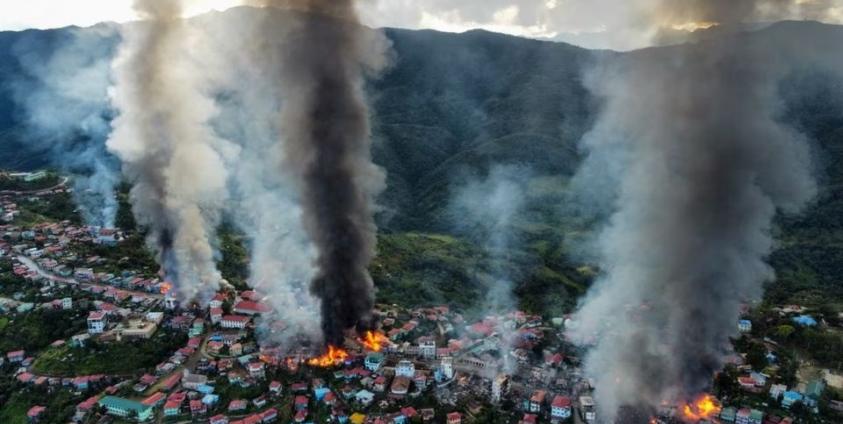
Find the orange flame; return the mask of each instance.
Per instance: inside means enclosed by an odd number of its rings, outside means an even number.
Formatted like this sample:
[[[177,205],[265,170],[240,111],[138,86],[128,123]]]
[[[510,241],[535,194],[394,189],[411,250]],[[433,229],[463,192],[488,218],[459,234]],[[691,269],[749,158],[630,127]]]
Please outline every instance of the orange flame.
[[[312,358],[307,361],[308,365],[313,366],[326,368],[338,365],[345,361],[350,356],[346,350],[332,346],[328,346],[328,352],[321,356],[320,357]]]
[[[167,282],[163,283],[162,283],[160,287],[160,293],[165,295],[169,293],[172,289],[172,284]]]
[[[389,343],[389,339],[383,334],[379,332],[367,331],[364,336],[360,341],[364,347],[368,350],[376,352],[380,352],[385,345]]]
[[[721,412],[721,407],[715,398],[711,395],[707,394],[703,394],[691,403],[685,403],[682,407],[682,417],[687,421],[695,422],[702,420],[707,420],[715,417]]]

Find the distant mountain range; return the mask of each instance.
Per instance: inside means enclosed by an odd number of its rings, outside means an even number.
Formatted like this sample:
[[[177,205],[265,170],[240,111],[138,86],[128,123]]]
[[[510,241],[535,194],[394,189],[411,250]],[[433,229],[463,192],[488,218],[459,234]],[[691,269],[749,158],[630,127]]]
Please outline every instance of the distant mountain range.
[[[393,67],[370,86],[375,138],[374,158],[388,173],[388,189],[380,201],[385,209],[379,220],[385,233],[419,232],[461,234],[452,227],[448,205],[454,187],[459,187],[467,176],[486,175],[492,167],[503,164],[529,169],[529,202],[516,227],[527,235],[524,250],[540,258],[538,271],[526,273],[556,272],[573,287],[584,282],[573,273],[572,245],[567,241],[588,228],[589,219],[572,213],[562,206],[566,200],[565,185],[581,159],[577,143],[589,129],[600,104],[582,84],[583,70],[601,56],[627,54],[583,49],[569,44],[525,39],[482,31],[471,31],[462,34],[385,29],[397,57]],[[782,219],[782,248],[773,257],[781,282],[769,292],[779,300],[810,301],[832,293],[843,298],[843,284],[838,281],[843,269],[843,79],[806,69],[783,82],[782,90],[787,112],[782,118],[812,137],[821,167],[817,172],[824,185],[821,199],[803,217]],[[30,169],[48,165],[44,152],[29,152],[19,130],[21,116],[9,94],[6,82],[14,81],[19,70],[19,47],[23,39],[38,54],[47,54],[71,29],[0,33],[0,168]],[[754,31],[753,40],[774,44],[785,40],[843,46],[843,27],[806,22],[782,22]],[[118,43],[116,32],[102,31],[103,37]],[[258,12],[240,9],[221,14]],[[838,49],[827,54],[842,55]]]

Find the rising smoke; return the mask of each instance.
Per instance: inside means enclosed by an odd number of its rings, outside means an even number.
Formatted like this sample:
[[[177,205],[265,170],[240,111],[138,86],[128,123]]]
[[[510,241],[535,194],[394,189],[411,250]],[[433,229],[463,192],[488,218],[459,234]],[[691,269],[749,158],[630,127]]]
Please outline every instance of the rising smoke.
[[[706,390],[715,374],[722,366],[736,328],[741,302],[759,298],[763,283],[775,277],[765,260],[773,247],[771,228],[776,211],[795,213],[816,194],[808,144],[802,135],[777,120],[780,112],[777,85],[788,70],[781,58],[784,53],[747,34],[732,34],[689,45],[663,49],[641,51],[618,57],[589,74],[589,88],[604,100],[603,109],[593,131],[583,140],[589,156],[579,173],[592,176],[610,170],[619,186],[613,215],[600,235],[598,259],[604,274],[578,309],[579,325],[571,334],[581,342],[595,343],[585,364],[594,381],[603,422],[628,419],[618,409],[631,406],[655,409],[663,402],[686,400]],[[660,26],[690,22],[742,23],[793,4],[787,1],[698,1],[660,1],[648,19]]]
[[[508,262],[513,256],[513,252],[520,252],[523,247],[521,238],[517,229],[516,221],[523,212],[527,201],[527,183],[531,175],[530,170],[522,167],[499,165],[491,168],[486,177],[471,178],[454,193],[449,205],[449,215],[457,232],[465,236],[482,247],[491,260],[490,270],[479,270],[486,285],[484,298],[479,307],[484,314],[502,317],[517,310],[518,304],[513,292],[515,277]],[[507,328],[504,322],[499,321],[497,331],[501,336],[504,352],[508,352],[505,347],[512,345],[517,334],[513,327]],[[503,371],[509,373],[514,371],[514,365],[510,355],[505,354]]]
[[[284,42],[278,83],[286,89],[281,111],[281,130],[283,134],[284,161],[282,172],[291,174],[296,182],[302,208],[303,224],[316,249],[316,272],[310,289],[321,300],[321,321],[325,343],[337,345],[342,343],[344,330],[354,327],[370,326],[374,301],[374,287],[367,268],[375,253],[376,243],[376,226],[373,218],[374,198],[383,188],[385,179],[381,170],[372,163],[370,153],[370,131],[363,89],[366,72],[375,72],[385,65],[385,51],[373,48],[371,32],[359,24],[352,0],[302,0],[298,1],[268,0],[258,4],[294,10],[300,17]]]
[[[277,171],[284,168],[284,150],[282,146],[286,139],[281,131],[278,116],[286,91],[275,78],[280,72],[283,42],[296,22],[295,16],[283,11],[240,8],[226,12],[225,17],[212,15],[198,18],[197,25],[203,29],[203,48],[214,53],[203,56],[203,68],[211,86],[218,87],[220,93],[216,96],[221,112],[214,122],[215,129],[226,139],[237,143],[240,147],[239,157],[227,163],[231,176],[231,201],[226,212],[247,238],[250,255],[250,269],[249,284],[263,297],[262,302],[272,309],[262,316],[262,343],[277,344],[284,348],[300,345],[294,341],[300,336],[313,341],[322,340],[318,301],[308,289],[315,272],[315,248],[301,225],[302,212],[296,191],[289,175]],[[236,27],[239,37],[231,37],[228,32]]]
[[[84,220],[88,225],[114,228],[117,206],[115,188],[119,181],[119,161],[107,152],[105,143],[110,131],[110,115],[107,90],[110,78],[109,60],[112,54],[115,29],[105,24],[85,30],[70,28],[67,38],[63,38],[48,49],[33,35],[23,37],[14,48],[21,70],[19,79],[8,82],[14,99],[21,109],[29,153],[48,151],[52,165],[73,176],[74,197]]]
[[[215,103],[204,93],[195,76],[198,72],[189,59],[192,30],[182,18],[182,0],[135,0],[134,7],[144,21],[124,27],[123,43],[115,63],[116,76],[112,102],[120,115],[112,122],[113,134],[107,145],[123,162],[124,173],[132,183],[131,198],[134,213],[139,224],[148,230],[147,242],[156,252],[165,277],[174,281],[182,299],[205,301],[217,290],[221,277],[215,263],[214,234],[226,196],[227,173],[222,158],[233,153],[230,145],[215,135],[208,122],[216,115]]]

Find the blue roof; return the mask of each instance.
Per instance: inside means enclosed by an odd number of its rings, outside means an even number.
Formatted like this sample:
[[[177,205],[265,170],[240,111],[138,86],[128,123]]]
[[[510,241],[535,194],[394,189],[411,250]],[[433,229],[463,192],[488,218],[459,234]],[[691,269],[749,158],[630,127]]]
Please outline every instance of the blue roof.
[[[795,400],[801,400],[803,397],[801,393],[793,391],[786,391],[783,396],[786,399],[797,401]]]
[[[799,315],[801,316],[794,317],[793,320],[796,323],[805,326],[815,326],[817,325],[817,321],[812,317],[808,315]]]

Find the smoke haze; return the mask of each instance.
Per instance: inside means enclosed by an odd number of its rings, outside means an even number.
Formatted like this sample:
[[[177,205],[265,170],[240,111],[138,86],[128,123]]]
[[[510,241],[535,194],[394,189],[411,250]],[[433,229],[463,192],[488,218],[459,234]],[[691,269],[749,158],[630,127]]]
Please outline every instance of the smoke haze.
[[[770,227],[777,211],[795,213],[816,195],[808,142],[793,129],[779,122],[778,82],[788,71],[777,52],[748,35],[734,34],[689,45],[657,50],[644,50],[610,60],[588,74],[588,87],[604,101],[602,113],[583,143],[589,155],[578,176],[606,174],[618,184],[613,213],[597,244],[599,263],[604,273],[580,307],[573,336],[582,343],[594,343],[585,364],[596,385],[596,396],[604,422],[627,418],[618,413],[619,408],[630,406],[656,409],[664,401],[686,400],[708,389],[730,348],[729,337],[735,335],[741,302],[759,298],[763,283],[775,277],[765,259],[774,247]],[[651,18],[654,25],[693,22],[740,23],[758,16],[759,10],[774,14],[777,5],[791,7],[790,1],[665,1],[656,3]]]
[[[53,165],[73,176],[74,196],[84,221],[89,225],[113,228],[117,209],[115,188],[120,178],[119,161],[107,152],[105,142],[110,131],[109,121],[111,117],[107,91],[110,80],[110,70],[108,57],[112,56],[114,28],[103,25],[86,30],[72,29],[70,38],[61,40],[46,58],[39,51],[40,45],[26,37],[14,47],[23,75],[19,80],[7,82],[24,118],[27,146],[31,151],[48,151]]]
[[[217,112],[214,103],[199,86],[195,76],[198,72],[187,57],[191,43],[191,31],[187,23],[181,19],[182,5],[181,0],[135,0],[134,7],[144,21],[124,27],[123,43],[115,63],[116,76],[112,102],[120,114],[112,123],[114,133],[108,143],[109,149],[122,159],[125,174],[132,183],[131,198],[134,213],[139,224],[148,230],[148,243],[156,252],[166,278],[174,280],[181,299],[207,301],[218,288],[221,277],[215,263],[214,234],[226,196],[227,175],[222,156],[233,154],[228,143],[217,137],[208,125]]]
[[[513,292],[513,277],[506,262],[512,253],[521,250],[522,244],[516,228],[516,220],[523,210],[527,201],[526,195],[527,191],[526,183],[530,178],[531,174],[529,170],[521,167],[500,165],[492,168],[484,178],[472,178],[455,192],[449,204],[450,215],[457,232],[468,235],[472,240],[479,242],[481,246],[492,259],[492,269],[484,270],[484,274],[488,273],[485,283],[486,294],[479,308],[485,314],[503,316],[517,310],[518,304]],[[512,345],[517,334],[513,328],[497,328],[504,344],[503,351],[508,353],[507,348]],[[515,369],[510,355],[505,354],[504,371],[510,373]]]

